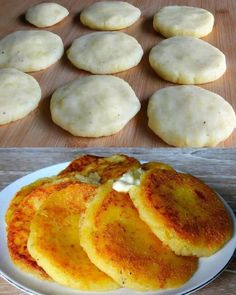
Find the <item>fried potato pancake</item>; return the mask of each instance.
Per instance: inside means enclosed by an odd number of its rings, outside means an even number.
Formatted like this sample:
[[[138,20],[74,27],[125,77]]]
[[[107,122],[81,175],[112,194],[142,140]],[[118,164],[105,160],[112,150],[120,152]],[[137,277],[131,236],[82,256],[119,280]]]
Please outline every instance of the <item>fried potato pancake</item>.
[[[55,178],[51,178],[51,182],[45,183],[42,179],[37,182],[33,183],[32,186],[25,187],[22,191],[16,198],[11,204],[7,212],[6,217],[8,221],[7,228],[7,237],[8,249],[11,257],[14,263],[22,270],[28,272],[37,276],[44,279],[49,279],[49,277],[37,264],[33,258],[32,258],[27,249],[27,242],[30,230],[30,224],[34,216],[41,205],[53,192],[58,191],[77,181],[77,180],[73,178],[68,178],[67,177],[59,179],[55,182]],[[37,185],[41,182],[42,185]]]
[[[52,180],[52,178],[43,178],[38,180],[37,180],[34,182],[21,188],[16,194],[12,200],[8,208],[5,216],[5,220],[7,224],[9,223],[11,219],[14,215],[15,209],[16,211],[21,201],[36,188],[40,186],[51,182]]]
[[[173,168],[169,165],[165,163],[159,162],[149,162],[142,164],[142,170],[146,170],[155,169],[153,168],[159,169],[170,170],[175,171],[174,168]]]
[[[123,155],[116,154],[109,157],[101,157],[90,155],[85,155],[78,158],[71,162],[67,168],[62,171],[59,175],[63,175],[72,172],[77,172],[82,175],[90,177],[96,175],[100,178],[100,182],[103,183],[110,179],[116,179],[129,170],[133,168],[140,168],[140,162],[134,158]]]
[[[232,225],[231,220],[223,204],[214,191],[201,181],[193,176],[169,170],[152,169],[142,174],[140,186],[134,186],[130,189],[129,193],[132,200],[139,213],[140,217],[151,229],[155,234],[164,244],[169,246],[175,253],[181,255],[208,256],[214,253],[222,247],[230,238],[232,234]]]
[[[98,184],[99,181],[104,182],[109,179],[118,177],[131,168],[140,166],[139,162],[135,159],[122,155],[115,155],[107,158],[85,155],[71,162],[72,163],[57,176],[40,179],[22,188],[14,197],[6,213],[5,219],[7,224],[7,238],[10,255],[14,263],[20,268],[25,271],[40,277],[49,279],[48,275],[37,265],[35,261],[28,252],[26,245],[29,234],[30,222],[44,200],[53,193],[77,181],[88,182]]]
[[[198,263],[198,259],[194,257],[189,257],[177,256],[154,235],[149,228],[139,217],[138,212],[134,206],[128,194],[117,192],[112,189],[112,182],[110,181],[99,187],[93,199],[89,201],[86,211],[81,221],[80,232],[80,242],[91,261],[100,269],[106,273],[111,277],[119,284],[125,287],[138,290],[154,290],[162,288],[167,288],[178,287],[187,281],[195,271]]]
[[[32,183],[21,188],[16,194],[12,200],[10,204],[6,213],[5,220],[7,225],[14,213],[17,209],[21,201],[29,194],[35,189],[41,186],[45,186],[50,185],[54,183],[66,181],[70,179],[74,180],[75,179],[80,180],[78,181],[94,184],[99,184],[97,180],[100,180],[92,175],[88,178],[84,176],[77,173],[76,169],[71,168],[73,169],[69,169],[61,174],[57,176],[48,177],[39,179]],[[92,156],[87,156],[89,160],[90,157],[91,157],[92,160]],[[88,159],[87,166],[90,162]],[[84,165],[86,165],[85,162]]]
[[[92,197],[96,187],[85,183],[77,183],[68,186],[58,192],[53,193],[43,204],[37,212],[31,224],[31,228],[28,243],[28,249],[30,254],[45,271],[57,282],[68,287],[75,288],[82,290],[98,291],[114,289],[119,287],[113,280],[91,263],[87,255],[80,245],[78,227],[79,229],[80,215],[84,212],[87,200]]]

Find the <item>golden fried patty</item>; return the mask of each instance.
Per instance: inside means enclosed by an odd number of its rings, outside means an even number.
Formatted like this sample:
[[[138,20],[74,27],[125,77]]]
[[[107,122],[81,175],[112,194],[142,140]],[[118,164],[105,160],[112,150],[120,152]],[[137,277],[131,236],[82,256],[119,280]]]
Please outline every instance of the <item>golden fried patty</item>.
[[[36,188],[42,185],[52,182],[52,179],[54,178],[43,178],[38,180],[37,180],[34,182],[21,188],[16,194],[12,200],[10,204],[6,213],[5,220],[7,224],[14,215],[15,209],[16,211],[21,201],[30,193]]]
[[[149,162],[142,164],[142,170],[146,170],[144,171],[152,169],[158,169],[171,170],[175,171],[174,168],[173,168],[169,165],[165,163],[160,162],[156,162],[152,161],[153,162]]]
[[[10,217],[7,226],[7,240],[9,252],[11,257],[13,261],[18,267],[24,271],[28,272],[45,279],[49,278],[47,274],[39,267],[33,258],[32,258],[27,249],[27,242],[30,230],[30,224],[34,216],[41,205],[53,192],[58,191],[66,187],[77,180],[73,179],[67,178],[63,178],[55,182],[49,183],[39,186],[38,186],[23,197],[16,208],[10,206],[8,210],[10,210]],[[12,212],[12,207],[14,209]]]
[[[29,231],[30,223],[35,213],[46,198],[54,192],[59,190],[76,181],[89,182],[97,184],[111,178],[120,176],[130,168],[140,166],[139,162],[136,159],[121,155],[116,155],[106,158],[86,155],[74,161],[57,176],[40,179],[27,186],[23,187],[15,196],[10,204],[5,217],[7,225],[8,246],[10,254],[14,263],[19,266],[22,270],[38,275],[43,278],[48,278],[48,276],[36,263],[34,259],[30,256],[26,247]]]
[[[212,254],[222,247],[230,238],[232,234],[232,226],[230,218],[223,204],[218,197],[215,192],[200,180],[190,175],[168,170],[152,169],[144,173],[141,177],[141,182],[139,186],[133,186],[129,192],[135,206],[138,210],[140,216],[162,242],[170,247],[176,253],[180,255],[208,256]]]
[[[85,155],[71,162],[67,168],[62,171],[59,175],[64,175],[73,172],[77,172],[82,175],[89,177],[95,174],[100,178],[100,182],[103,183],[110,179],[114,179],[118,178],[123,174],[129,170],[133,168],[140,168],[140,162],[134,158],[124,155],[120,155],[116,154],[118,155],[113,155],[109,157],[101,157],[90,155]]]
[[[167,288],[178,287],[187,281],[195,271],[197,267],[198,258],[177,256],[155,236],[144,222],[140,219],[137,211],[127,193],[120,193],[112,190],[112,184],[108,182],[104,185],[99,187],[95,196],[89,203],[81,223],[80,232],[80,242],[82,246],[92,262],[100,269],[106,273],[122,286],[138,290],[154,290],[162,288]]]
[[[81,213],[85,210],[87,200],[92,197],[95,190],[94,186],[84,183],[77,183],[68,186],[58,192],[53,193],[42,205],[35,215],[31,224],[31,228],[28,243],[28,249],[30,254],[37,262],[49,275],[53,279],[57,282],[68,287],[75,288],[82,290],[92,290],[97,291],[113,289],[119,287],[113,280],[91,263],[87,255],[80,245],[78,230]]]

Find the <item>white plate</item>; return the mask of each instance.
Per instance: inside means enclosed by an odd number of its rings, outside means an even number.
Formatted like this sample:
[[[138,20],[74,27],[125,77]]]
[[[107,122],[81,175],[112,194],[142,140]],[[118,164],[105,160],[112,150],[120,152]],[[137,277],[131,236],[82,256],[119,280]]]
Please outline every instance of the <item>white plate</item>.
[[[120,289],[115,291],[105,292],[82,292],[64,287],[54,283],[39,280],[17,269],[12,262],[9,256],[7,247],[5,221],[5,214],[9,204],[14,195],[21,187],[30,183],[40,178],[54,175],[66,167],[70,163],[62,163],[42,169],[25,176],[12,183],[0,192],[0,273],[3,278],[13,285],[29,294],[62,295],[68,295],[81,294],[86,295],[90,294],[123,295],[128,294],[133,295],[140,294],[151,295],[155,294],[164,295],[171,295],[188,294],[193,292],[209,283],[217,277],[224,269],[227,265],[233,254],[236,246],[236,223],[234,214],[231,209],[224,200],[220,197],[232,219],[234,227],[233,238],[218,252],[208,258],[203,258],[199,259],[199,266],[197,271],[191,279],[184,285],[181,288],[162,291],[138,292],[126,289]]]

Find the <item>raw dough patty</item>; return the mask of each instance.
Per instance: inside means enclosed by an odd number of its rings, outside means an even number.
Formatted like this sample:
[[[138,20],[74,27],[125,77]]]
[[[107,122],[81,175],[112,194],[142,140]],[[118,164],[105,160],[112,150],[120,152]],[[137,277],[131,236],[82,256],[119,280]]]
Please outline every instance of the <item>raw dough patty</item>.
[[[53,95],[51,101],[51,110],[52,118],[55,123],[75,136],[92,137],[98,137],[111,135],[121,130],[128,122],[140,109],[140,103],[134,92],[127,82],[117,77],[101,75],[101,76],[94,75],[71,81],[64,86],[56,90]]]
[[[25,72],[29,72],[38,71],[46,68],[53,64],[60,59],[63,54],[64,50],[63,42],[59,36],[53,33],[48,31],[30,30],[29,31],[25,30],[26,31],[17,31],[10,34],[6,36],[0,40],[0,68],[5,67],[13,67]]]
[[[149,60],[152,67],[157,73],[159,76],[168,81],[181,84],[198,84],[207,83],[216,80],[224,74],[226,67],[225,55],[218,49],[203,40],[191,37],[182,37],[176,36],[162,41],[152,48],[149,56]]]
[[[141,13],[139,9],[128,3],[121,1],[115,1],[111,2],[105,1],[95,3],[84,9],[81,14],[80,19],[83,24],[93,29],[106,30],[119,30],[131,26],[140,17]]]
[[[120,72],[131,68],[137,65],[140,61],[142,57],[143,53],[142,48],[136,39],[124,33],[120,32],[97,32],[86,35],[74,40],[70,48],[67,53],[68,57],[73,64],[78,68],[88,71],[95,74],[110,74]]]
[[[47,27],[52,26],[63,20],[69,13],[67,9],[60,5],[56,3],[41,3],[39,4],[31,7],[27,10],[25,18],[29,22],[37,27]]]
[[[0,125],[8,123],[22,118],[29,114],[33,110],[37,107],[41,97],[41,90],[39,85],[37,81],[31,76],[15,69],[7,68],[0,70]]]
[[[153,24],[154,29],[159,32],[164,36],[168,38],[174,36],[190,36],[200,38],[207,35],[212,31],[214,23],[214,16],[208,11],[204,9],[196,7],[182,6],[167,6],[162,8],[154,15]]]
[[[164,88],[154,93],[150,99],[148,107],[148,116],[149,120],[148,125],[158,136],[170,145],[182,147],[195,147],[214,146],[225,139],[230,136],[236,126],[236,118],[235,113],[231,105],[220,96],[214,93],[196,86],[175,86]]]

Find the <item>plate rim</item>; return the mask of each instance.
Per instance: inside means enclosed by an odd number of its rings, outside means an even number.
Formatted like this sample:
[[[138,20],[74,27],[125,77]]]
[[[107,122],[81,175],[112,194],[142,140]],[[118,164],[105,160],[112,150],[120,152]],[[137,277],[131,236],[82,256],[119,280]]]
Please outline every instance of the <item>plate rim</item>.
[[[62,170],[58,169],[64,169],[72,161],[63,162],[46,166],[28,173],[10,183],[6,186],[0,191],[0,201],[5,191],[8,191],[11,187],[15,187],[12,196],[8,201],[8,205],[9,205],[16,192],[22,187],[32,182],[31,177],[36,178],[33,181],[43,177],[50,177],[49,172],[46,171],[50,169],[54,171],[52,175],[55,175]],[[0,277],[1,277],[14,287],[30,295],[44,295],[44,293],[36,291],[11,278],[10,276],[3,271],[0,264]],[[203,282],[195,287],[181,293],[177,293],[175,294],[184,295],[191,294],[211,283],[213,281],[226,269],[232,259],[234,255],[235,249],[232,253],[232,254],[218,272],[212,277],[206,281]],[[236,227],[236,218],[232,209],[225,199],[216,191],[214,190],[219,198],[223,203],[225,207],[231,218],[233,225],[233,233],[235,233]],[[162,294],[161,290],[153,290],[153,292],[157,292],[156,294],[160,295]],[[236,249],[236,237],[234,234],[228,242],[235,238],[235,247]],[[48,173],[43,176],[36,176],[43,172]],[[27,183],[19,186],[19,185],[22,181]],[[108,291],[104,292],[99,292],[99,294],[106,294]],[[6,235],[6,223],[4,223],[5,233]],[[21,272],[25,273],[19,269],[14,265],[15,268]],[[77,294],[82,294],[79,289]],[[143,294],[148,294],[147,292],[143,292]],[[1,218],[1,211],[0,213],[0,220]],[[95,292],[88,292],[92,294]],[[136,290],[130,290],[131,292]],[[165,290],[167,289],[163,289],[163,293]],[[169,290],[175,290],[174,288]],[[184,173],[186,172],[178,171]],[[59,286],[61,284],[56,284]]]

